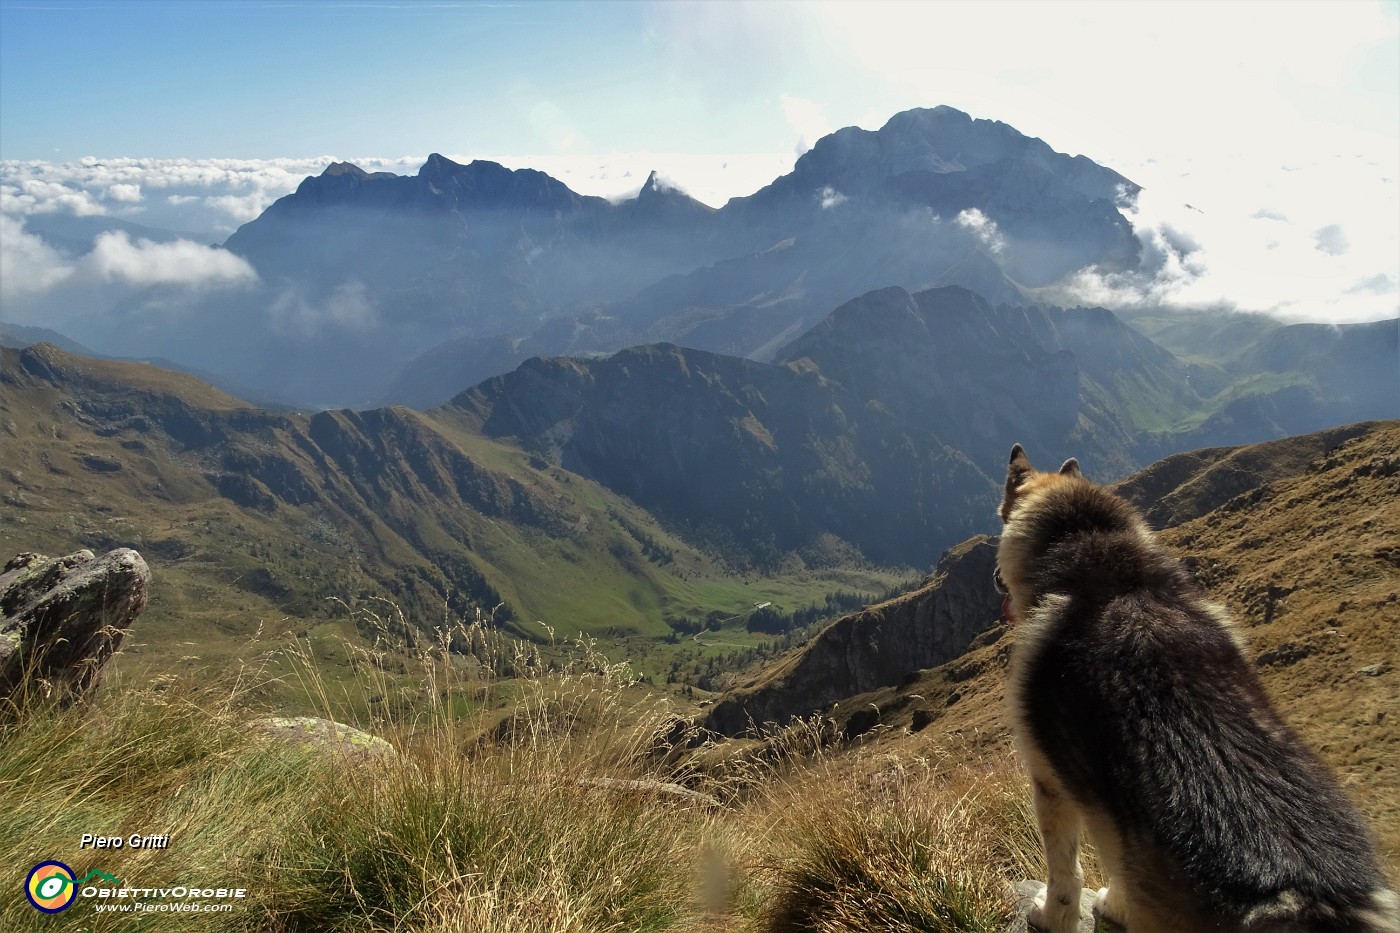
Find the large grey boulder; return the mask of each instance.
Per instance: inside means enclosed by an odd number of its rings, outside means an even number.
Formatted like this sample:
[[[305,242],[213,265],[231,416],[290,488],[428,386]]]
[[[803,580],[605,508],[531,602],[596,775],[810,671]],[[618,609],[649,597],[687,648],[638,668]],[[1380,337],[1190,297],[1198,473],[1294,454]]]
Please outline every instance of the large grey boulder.
[[[24,552],[10,560],[0,572],[0,704],[16,704],[35,697],[69,702],[85,697],[96,686],[104,666],[118,648],[129,626],[146,606],[151,575],[146,562],[132,549],[115,549],[99,559],[88,549],[58,559]]]

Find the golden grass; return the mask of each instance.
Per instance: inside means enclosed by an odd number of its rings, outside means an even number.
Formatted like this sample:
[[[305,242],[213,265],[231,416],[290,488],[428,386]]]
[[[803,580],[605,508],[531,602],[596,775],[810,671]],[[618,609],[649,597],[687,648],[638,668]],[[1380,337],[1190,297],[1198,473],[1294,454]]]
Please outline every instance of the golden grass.
[[[418,703],[367,705],[363,696],[403,689],[404,678],[390,649],[359,650],[356,681],[328,686],[306,642],[291,643],[266,666],[223,677],[191,676],[141,684],[113,683],[90,705],[65,708],[36,704],[0,728],[0,856],[18,872],[49,858],[64,860],[80,875],[98,868],[134,888],[197,885],[247,889],[230,913],[165,915],[101,912],[86,896],[64,913],[46,918],[18,897],[0,900],[0,929],[80,927],[87,929],[472,931],[476,933],[574,933],[994,930],[1006,914],[1006,882],[1035,874],[1035,839],[1021,781],[1008,766],[973,772],[945,760],[890,761],[874,774],[832,747],[822,722],[799,723],[743,750],[711,744],[690,749],[667,700],[636,690],[629,672],[581,642],[574,663],[549,671],[534,652],[474,621],[413,656]],[[294,681],[329,718],[342,717],[389,741],[395,751],[384,755],[272,740],[248,724],[266,713],[251,703],[267,673],[291,661]],[[80,834],[170,833],[168,850],[79,850]],[[721,807],[673,792],[678,784],[720,800]]]

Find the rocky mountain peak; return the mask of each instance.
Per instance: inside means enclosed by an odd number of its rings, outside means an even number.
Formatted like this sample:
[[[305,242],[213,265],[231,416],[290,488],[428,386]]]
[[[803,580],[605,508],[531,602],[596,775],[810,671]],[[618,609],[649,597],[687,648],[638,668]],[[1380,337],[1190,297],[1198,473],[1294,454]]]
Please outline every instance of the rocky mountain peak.
[[[322,173],[321,177],[331,177],[348,176],[358,178],[366,178],[370,175],[359,167],[349,162],[332,162]]]
[[[1010,163],[1045,172],[1083,197],[1113,200],[1122,192],[1133,194],[1140,188],[1122,175],[1085,158],[1057,152],[1039,138],[1029,137],[1001,121],[977,119],[950,106],[911,109],[894,115],[876,132],[848,126],[824,137],[798,160],[791,177],[807,185],[830,185],[847,194],[877,185],[880,181],[911,173],[950,175]]]
[[[418,177],[431,181],[453,175],[462,171],[467,167],[450,159],[435,151],[429,155],[419,170]]]
[[[717,213],[715,209],[693,198],[653,169],[638,194],[630,203],[633,217],[670,221],[683,224],[689,221],[702,221],[707,217]]]

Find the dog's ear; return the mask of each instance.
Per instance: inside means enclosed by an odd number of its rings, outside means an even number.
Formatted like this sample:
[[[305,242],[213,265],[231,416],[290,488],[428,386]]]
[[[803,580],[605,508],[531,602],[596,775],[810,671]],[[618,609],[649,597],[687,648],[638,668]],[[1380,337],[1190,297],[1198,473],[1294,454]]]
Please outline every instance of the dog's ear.
[[[1079,464],[1076,458],[1070,458],[1065,461],[1059,470],[1059,474],[1069,476],[1082,476]]]
[[[1033,470],[1032,465],[1022,446],[1017,442],[1012,448],[1009,460],[1008,475],[1015,473],[1022,477]]]
[[[1028,475],[1035,471],[1022,446],[1018,443],[1012,448],[1007,471],[1007,487],[1008,491],[1019,485]]]
[[[999,515],[1004,522],[1008,520],[1019,487],[1035,470],[1021,445],[1017,443],[1012,448],[1008,466],[1003,501],[998,511]]]

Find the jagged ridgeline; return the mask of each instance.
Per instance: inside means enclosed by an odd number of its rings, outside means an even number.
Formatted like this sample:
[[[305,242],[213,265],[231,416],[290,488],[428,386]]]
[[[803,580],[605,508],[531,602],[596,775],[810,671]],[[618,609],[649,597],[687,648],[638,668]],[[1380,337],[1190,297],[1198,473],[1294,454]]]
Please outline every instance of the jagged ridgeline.
[[[1024,304],[1030,292],[1088,266],[1114,272],[1136,266],[1139,247],[1121,207],[1139,191],[1131,180],[1082,156],[1067,156],[1005,124],[940,107],[898,113],[876,132],[849,126],[822,139],[783,178],[714,210],[651,178],[635,198],[616,202],[578,194],[545,173],[478,160],[464,166],[434,153],[414,176],[367,172],[336,162],[235,232],[223,245],[257,269],[258,285],[206,294],[155,288],[114,312],[101,349],[135,356],[168,358],[212,375],[216,383],[239,394],[323,407],[405,404],[427,409],[534,356],[613,352],[632,345],[668,342],[729,355],[765,360],[842,303],[885,285],[917,290],[950,283],[972,289],[996,304]],[[174,302],[186,311],[136,335],[124,325],[147,309]]]

